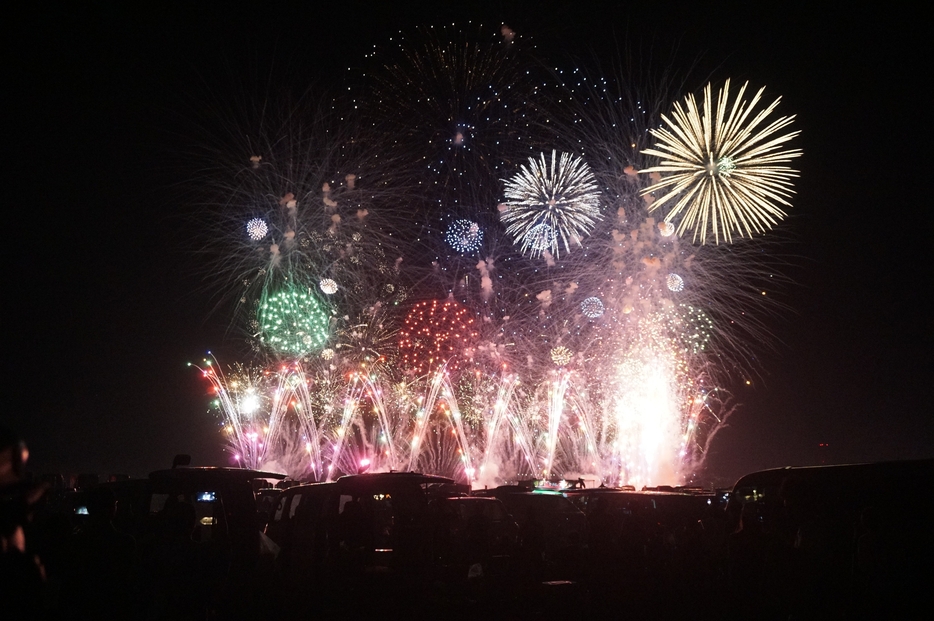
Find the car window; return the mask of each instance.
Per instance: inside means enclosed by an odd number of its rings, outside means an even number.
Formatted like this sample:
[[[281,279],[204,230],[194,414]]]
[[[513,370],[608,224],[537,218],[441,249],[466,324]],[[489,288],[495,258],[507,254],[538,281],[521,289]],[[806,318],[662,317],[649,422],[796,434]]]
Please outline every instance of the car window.
[[[498,502],[485,502],[483,505],[485,516],[495,521],[501,521],[507,519],[507,514],[504,507]]]
[[[168,498],[170,494],[157,494],[155,493],[151,495],[150,502],[149,510],[150,514],[161,512],[164,508]]]
[[[167,524],[173,520],[194,518],[194,529],[191,534],[192,540],[206,542],[227,534],[227,527],[222,496],[220,492],[209,490],[202,490],[194,492],[151,493],[149,500],[149,514],[155,519],[155,523]],[[184,517],[187,512],[188,517]]]
[[[284,494],[279,500],[274,514],[273,521],[281,521],[285,506],[290,501],[290,496]]]
[[[197,526],[192,538],[198,541],[205,542],[216,538],[226,530],[222,498],[220,492],[207,491],[194,493],[190,499],[185,498],[181,501],[193,500]]]
[[[289,514],[289,519],[293,518],[299,505],[301,502],[302,494],[296,493],[293,497],[290,505]]]

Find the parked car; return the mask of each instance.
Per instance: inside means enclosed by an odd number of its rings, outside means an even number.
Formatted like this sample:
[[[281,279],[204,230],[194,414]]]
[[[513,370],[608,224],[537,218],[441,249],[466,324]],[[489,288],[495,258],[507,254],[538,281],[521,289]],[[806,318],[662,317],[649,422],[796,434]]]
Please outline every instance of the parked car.
[[[584,565],[588,541],[588,526],[586,516],[558,491],[544,490],[532,490],[516,486],[502,486],[497,488],[474,492],[479,496],[493,497],[502,501],[519,528],[522,563],[524,569],[531,572],[536,580],[579,579]]]
[[[279,488],[269,487],[262,487],[255,492],[256,504],[262,526],[264,530],[269,519],[274,511],[279,497],[283,490]]]
[[[518,545],[518,526],[501,501],[493,498],[462,496],[434,499],[428,506],[426,537],[425,543],[432,570],[439,569],[465,578],[492,575],[503,577],[508,572]]]
[[[277,561],[277,575],[281,591],[287,594],[300,593],[311,584],[316,585],[316,597],[320,603],[332,595],[344,601],[349,596],[357,603],[378,601],[383,594],[404,602],[400,589],[415,584],[412,578],[420,575],[426,559],[426,533],[430,532],[428,504],[434,499],[467,492],[466,486],[456,485],[452,479],[415,473],[375,473],[344,476],[333,482],[294,486],[282,492],[266,529],[266,534],[280,549]],[[287,598],[280,604],[288,611],[302,611],[306,602]],[[356,607],[355,614],[363,614]]]

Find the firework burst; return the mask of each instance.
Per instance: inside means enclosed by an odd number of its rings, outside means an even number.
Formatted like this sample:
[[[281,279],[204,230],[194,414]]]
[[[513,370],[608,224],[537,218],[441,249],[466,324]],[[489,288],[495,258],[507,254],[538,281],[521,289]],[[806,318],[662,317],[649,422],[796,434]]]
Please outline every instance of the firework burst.
[[[457,252],[463,254],[474,253],[480,249],[483,238],[483,232],[479,224],[473,221],[465,219],[458,219],[449,224],[445,237],[446,242]]]
[[[699,108],[693,95],[687,96],[683,105],[676,103],[671,117],[661,115],[667,127],[649,130],[656,141],[655,148],[643,150],[645,154],[660,158],[659,164],[639,172],[666,175],[642,191],[643,195],[656,197],[649,210],[655,210],[669,204],[666,221],[679,220],[678,235],[691,230],[694,240],[704,244],[711,233],[716,244],[723,240],[731,244],[734,233],[747,237],[771,228],[786,215],[781,205],[790,206],[788,200],[794,192],[791,180],[797,176],[797,171],[785,165],[802,153],[797,149],[785,149],[783,145],[798,135],[799,131],[780,133],[794,121],[794,116],[783,116],[766,124],[766,120],[779,104],[781,98],[752,116],[764,90],[763,86],[748,103],[744,98],[748,82],[741,87],[731,104],[728,79],[713,104],[711,83],[704,88],[703,109]]]
[[[248,465],[278,464],[293,476],[322,480],[356,471],[365,460],[372,471],[415,469],[495,485],[521,477],[583,473],[611,484],[680,483],[703,462],[707,446],[728,413],[720,387],[745,356],[765,299],[758,283],[764,273],[761,239],[698,246],[682,233],[692,226],[685,215],[652,216],[651,209],[673,205],[690,194],[692,186],[678,191],[658,167],[639,174],[659,152],[674,160],[657,133],[667,92],[641,99],[627,81],[588,80],[575,70],[576,86],[553,97],[532,84],[510,40],[466,40],[426,30],[415,39],[405,39],[393,58],[374,52],[381,65],[366,77],[381,96],[355,99],[368,118],[348,128],[335,100],[336,134],[323,122],[304,128],[294,113],[235,147],[235,164],[216,168],[228,180],[229,198],[211,203],[223,226],[225,247],[209,268],[222,286],[234,289],[249,312],[262,371],[234,385],[207,367],[234,451]],[[717,114],[693,112],[720,143],[698,181],[732,187],[745,180],[776,194],[760,180],[782,183],[781,163],[784,120],[767,125],[740,94]],[[718,241],[736,233],[719,214],[709,236]],[[544,98],[554,107],[545,118],[533,118]],[[670,135],[679,138],[675,122],[664,122]],[[730,143],[720,124],[741,138]],[[503,201],[498,184],[509,172]],[[526,94],[542,95],[532,107]]]
[[[259,307],[258,320],[260,331],[260,340],[273,350],[282,354],[302,356],[323,345],[328,339],[329,318],[327,311],[309,290],[292,286],[265,295]]]
[[[322,328],[333,336],[364,310],[399,303],[408,289],[401,267],[415,263],[402,261],[399,237],[391,234],[403,228],[391,220],[398,217],[389,207],[398,204],[399,186],[391,184],[392,170],[379,159],[379,150],[363,145],[358,135],[361,120],[319,89],[308,91],[296,98],[282,95],[294,89],[274,87],[279,79],[273,74],[261,85],[238,84],[226,99],[212,102],[210,117],[200,122],[197,132],[204,132],[204,139],[188,157],[196,158],[193,168],[200,171],[193,190],[202,209],[193,212],[189,227],[197,241],[198,268],[205,270],[205,286],[213,289],[219,307],[232,306],[231,329],[246,339],[255,351],[276,359],[319,350],[321,345],[285,347],[272,333],[277,330],[265,320],[269,314],[268,303],[288,288],[311,292],[332,325]],[[309,343],[322,340],[312,335]],[[319,323],[314,312],[311,321]]]
[[[399,334],[399,347],[403,363],[417,376],[445,366],[453,372],[463,365],[463,361],[472,357],[476,339],[478,335],[473,319],[468,310],[453,299],[443,301],[433,300],[418,303],[411,309]]]
[[[541,132],[532,129],[537,113],[534,104],[537,86],[529,77],[528,65],[522,61],[524,44],[516,37],[505,37],[499,28],[440,26],[425,28],[394,38],[392,46],[374,51],[372,57],[379,65],[370,74],[372,90],[359,97],[359,103],[372,121],[368,132],[381,140],[385,157],[391,157],[398,168],[407,172],[433,207],[448,207],[465,199],[475,185],[493,187],[506,169],[529,155],[536,144],[544,144],[539,139]]]
[[[601,219],[599,193],[594,176],[587,165],[581,158],[563,152],[560,156],[553,150],[549,163],[544,153],[538,158],[529,158],[527,165],[521,166],[519,172],[506,182],[505,191],[506,200],[500,207],[500,218],[507,226],[506,231],[521,248],[522,253],[528,252],[534,257],[546,253],[558,257],[562,251],[570,252],[572,245],[580,246],[582,240]]]

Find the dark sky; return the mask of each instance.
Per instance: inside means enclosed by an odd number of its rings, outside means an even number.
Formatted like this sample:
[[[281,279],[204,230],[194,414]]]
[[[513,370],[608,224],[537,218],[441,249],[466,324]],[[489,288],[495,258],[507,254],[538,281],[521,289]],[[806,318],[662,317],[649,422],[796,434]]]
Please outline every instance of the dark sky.
[[[933,323],[926,295],[932,285],[930,185],[930,45],[917,17],[889,5],[838,10],[783,3],[773,10],[746,3],[694,3],[689,10],[611,2],[477,3],[452,9],[421,2],[413,9],[374,3],[246,3],[235,9],[209,3],[196,7],[153,2],[140,9],[133,3],[37,3],[3,19],[6,172],[4,265],[7,273],[2,319],[6,332],[3,376],[12,393],[0,416],[27,438],[35,470],[143,473],[169,465],[175,452],[190,452],[196,464],[222,464],[224,459],[201,379],[184,364],[225,345],[225,320],[214,315],[186,240],[185,170],[173,153],[191,141],[178,117],[209,89],[246,67],[274,64],[292,68],[299,79],[334,82],[374,44],[384,44],[395,30],[454,21],[508,25],[548,49],[607,58],[626,48],[673,58],[702,86],[705,75],[751,79],[783,97],[782,112],[796,114],[803,156],[792,216],[782,225],[791,286],[778,295],[790,308],[771,324],[774,346],[759,349],[763,377],[735,396],[741,405],[715,442],[708,460],[708,479],[726,483],[751,470],[786,465],[934,457],[934,412],[929,395]]]

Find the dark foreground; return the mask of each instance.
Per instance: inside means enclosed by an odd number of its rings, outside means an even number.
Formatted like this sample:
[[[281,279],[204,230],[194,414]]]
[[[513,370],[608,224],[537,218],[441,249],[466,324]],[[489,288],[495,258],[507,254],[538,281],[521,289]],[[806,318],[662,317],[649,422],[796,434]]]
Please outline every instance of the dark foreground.
[[[409,472],[346,476],[333,483],[273,486],[278,475],[242,470],[181,468],[153,473],[148,479],[102,484],[84,491],[48,490],[41,500],[27,499],[28,484],[3,487],[4,552],[0,559],[0,584],[11,620],[14,607],[23,608],[24,618],[194,619],[397,618],[569,619],[573,618],[694,619],[837,619],[926,618],[927,577],[934,574],[934,511],[926,497],[934,479],[934,460],[911,462],[764,471],[743,477],[732,490],[664,489],[542,489],[514,486],[472,493],[448,479]],[[22,524],[23,554],[15,546],[17,522]]]

